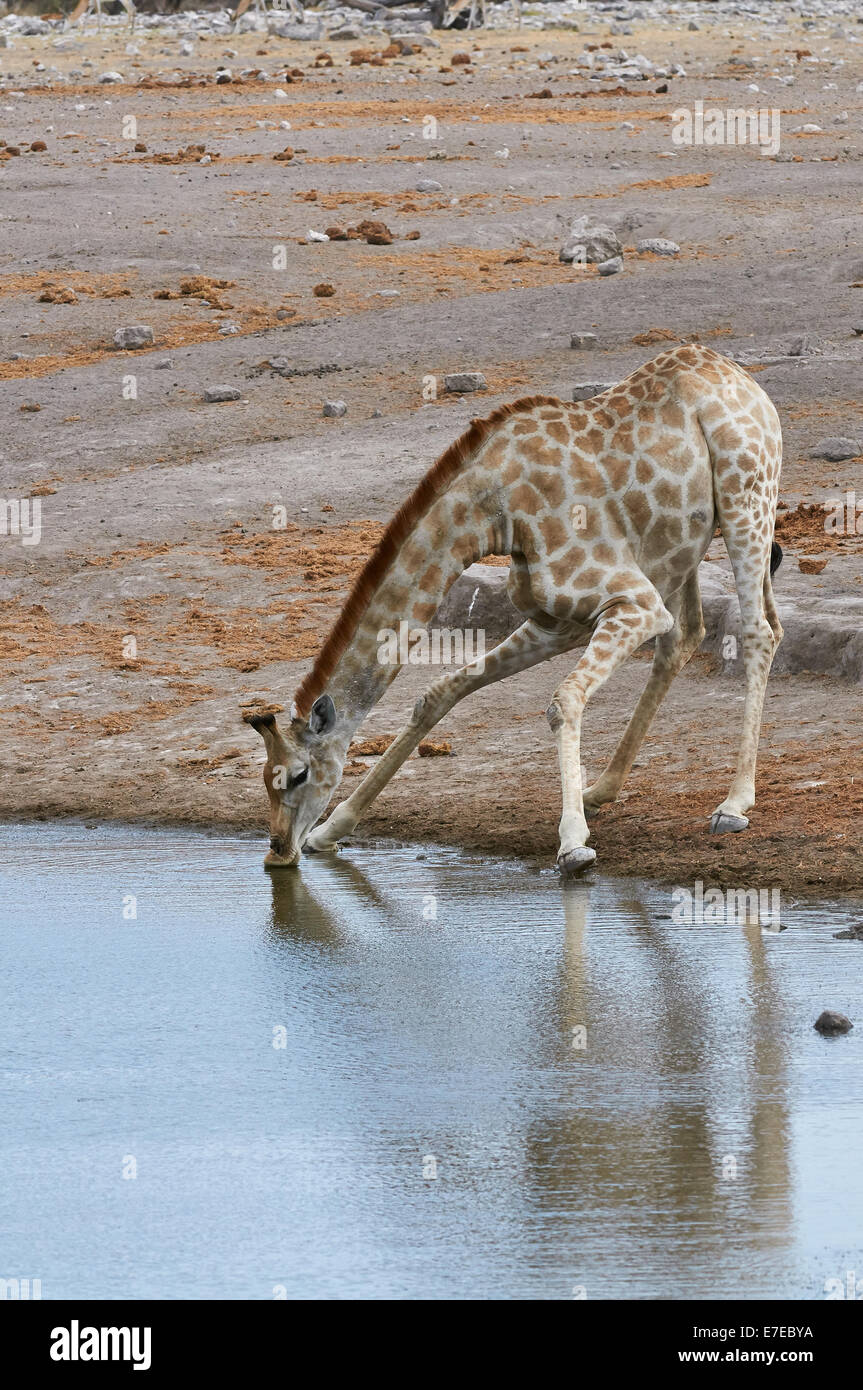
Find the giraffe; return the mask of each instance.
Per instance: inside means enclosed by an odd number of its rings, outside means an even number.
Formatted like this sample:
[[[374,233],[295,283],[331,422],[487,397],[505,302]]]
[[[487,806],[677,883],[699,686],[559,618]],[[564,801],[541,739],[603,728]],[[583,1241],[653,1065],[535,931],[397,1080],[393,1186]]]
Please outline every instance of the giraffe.
[[[420,741],[465,695],[583,644],[586,650],[552,696],[546,715],[557,745],[562,792],[558,863],[562,876],[577,875],[595,860],[587,820],[617,797],[660,702],[705,635],[696,570],[719,526],[731,561],[741,610],[745,699],[737,765],[728,795],[713,812],[709,829],[715,833],[743,831],[755,799],[755,764],[767,678],[781,633],[770,576],[782,553],[772,540],[781,462],[781,430],[774,404],[743,368],[709,348],[689,343],[663,352],[615,386],[577,404],[538,394],[501,406],[471,425],[438,459],[388,525],[294,698],[284,730],[270,713],[243,715],[265,740],[271,835],[266,867],[297,865],[301,851],[334,851]],[[484,658],[439,676],[416,702],[409,721],[359,786],[316,827],[340,780],[352,735],[398,673],[399,665],[379,660],[381,630],[430,622],[450,584],[468,565],[487,554],[511,556],[508,593],[525,621]],[[585,704],[621,663],[652,637],[656,641],[651,673],[617,749],[596,782],[582,789],[580,731]]]

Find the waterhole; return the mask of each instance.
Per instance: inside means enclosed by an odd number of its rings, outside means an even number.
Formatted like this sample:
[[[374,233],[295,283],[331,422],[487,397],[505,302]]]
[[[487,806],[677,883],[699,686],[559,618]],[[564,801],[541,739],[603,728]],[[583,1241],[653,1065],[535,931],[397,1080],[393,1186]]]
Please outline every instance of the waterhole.
[[[261,871],[262,841],[174,832],[45,825],[0,829],[2,979],[0,1278],[40,1279],[43,1298],[816,1298],[862,1278],[863,943],[833,937],[856,917],[838,905],[782,902],[780,919],[685,923],[669,888],[601,877],[563,891],[555,878],[522,865],[421,848],[362,847],[271,876]],[[827,1039],[812,1028],[822,1008],[837,1008],[858,1022],[854,1032]]]

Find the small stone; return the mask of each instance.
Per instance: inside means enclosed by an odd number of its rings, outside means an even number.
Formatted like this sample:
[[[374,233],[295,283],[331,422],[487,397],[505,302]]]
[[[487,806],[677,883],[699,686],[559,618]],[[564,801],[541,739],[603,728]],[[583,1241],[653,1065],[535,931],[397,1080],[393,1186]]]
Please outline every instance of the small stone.
[[[623,268],[623,259],[620,255],[598,264],[597,269],[600,276],[610,276],[621,272]]]
[[[166,358],[155,363],[155,370],[164,370],[174,368],[174,359],[170,358]]]
[[[113,340],[116,347],[122,349],[135,349],[154,344],[154,337],[152,327],[142,324],[124,326],[115,331]]]
[[[591,398],[609,389],[614,383],[601,382],[599,383],[579,383],[574,386],[572,390],[572,401],[579,401]]]
[[[588,217],[581,217],[572,224],[568,238],[559,251],[559,260],[563,263],[577,263],[600,264],[622,255],[623,247],[617,235],[610,227],[603,225],[590,225]]]
[[[347,414],[347,406],[345,402],[340,400],[328,400],[323,403],[322,417],[341,418]]]
[[[242,399],[242,392],[238,389],[225,386],[218,386],[213,388],[208,389],[204,391],[203,400],[207,403],[217,403],[235,401]]]
[[[108,71],[101,74],[98,80],[100,84],[106,84],[121,83],[125,81],[123,74],[116,71]]]
[[[847,1033],[854,1027],[853,1023],[842,1013],[832,1010],[824,1010],[814,1024],[815,1029],[826,1035]]]
[[[345,25],[340,28],[332,30],[327,36],[328,40],[345,41],[355,41],[360,39],[361,35],[359,30],[353,26]]]
[[[487,389],[487,382],[482,372],[465,372],[446,375],[444,380],[445,390],[451,393],[467,393]]]
[[[571,340],[570,345],[572,349],[583,350],[592,350],[597,348],[598,342],[596,334],[589,332],[584,333],[576,333],[571,335]]]
[[[428,193],[441,192],[443,188],[442,184],[436,180],[427,178],[423,178],[418,181],[415,186],[415,190],[422,193]]]
[[[646,238],[637,243],[637,254],[653,254],[663,256],[675,256],[680,254],[680,245],[666,238]]]
[[[215,79],[216,83],[220,85],[231,83],[233,80],[231,70],[227,69],[217,71]]]
[[[863,441],[844,437],[827,437],[816,444],[810,453],[810,457],[822,459],[832,462],[839,462],[863,454]]]

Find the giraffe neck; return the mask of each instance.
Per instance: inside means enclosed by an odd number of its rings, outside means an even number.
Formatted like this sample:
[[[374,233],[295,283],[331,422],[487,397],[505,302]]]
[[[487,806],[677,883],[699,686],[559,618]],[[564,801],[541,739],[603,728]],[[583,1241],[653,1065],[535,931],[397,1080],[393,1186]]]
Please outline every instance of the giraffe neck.
[[[498,511],[494,516],[472,496],[469,469],[417,520],[373,594],[325,687],[337,710],[336,738],[347,746],[352,735],[397,676],[405,659],[407,641],[416,641],[417,630],[425,630],[453,582],[466,567],[487,553],[509,554],[512,547],[511,523]]]

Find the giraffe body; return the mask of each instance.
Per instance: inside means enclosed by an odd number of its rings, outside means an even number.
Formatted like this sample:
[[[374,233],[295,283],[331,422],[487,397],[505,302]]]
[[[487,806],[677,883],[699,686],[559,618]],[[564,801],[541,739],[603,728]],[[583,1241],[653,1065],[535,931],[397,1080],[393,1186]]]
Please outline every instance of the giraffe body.
[[[253,720],[267,743],[266,780],[271,794],[271,865],[297,862],[301,848],[334,849],[423,736],[469,692],[585,643],[586,651],[552,697],[547,715],[558,746],[563,796],[558,863],[564,873],[578,872],[594,859],[586,818],[616,796],[667,687],[704,638],[697,570],[718,524],[729,552],[741,607],[746,695],[738,768],[731,790],[711,819],[714,831],[744,829],[754,798],[754,771],[765,685],[781,630],[771,592],[770,560],[781,460],[781,430],[775,408],[755,381],[728,359],[705,347],[687,345],[663,353],[596,398],[571,404],[543,396],[518,401],[477,422],[440,458],[396,516],[357,582],[313,669],[297,691],[290,728],[282,734],[273,718]],[[487,554],[512,556],[508,593],[526,621],[482,661],[438,678],[416,705],[409,723],[357,789],[311,834],[311,828],[339,781],[351,736],[400,669],[377,661],[380,630],[430,622],[449,586],[467,565]],[[651,637],[657,641],[651,676],[613,759],[593,787],[581,788],[580,724],[586,701],[621,662]],[[274,768],[288,768],[288,787],[273,789]]]

